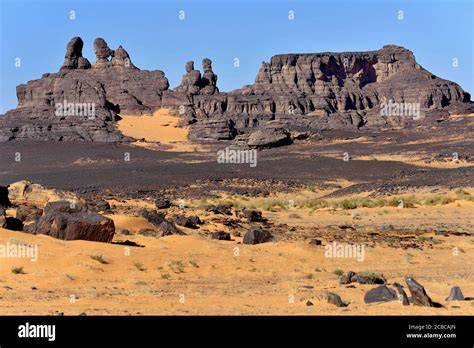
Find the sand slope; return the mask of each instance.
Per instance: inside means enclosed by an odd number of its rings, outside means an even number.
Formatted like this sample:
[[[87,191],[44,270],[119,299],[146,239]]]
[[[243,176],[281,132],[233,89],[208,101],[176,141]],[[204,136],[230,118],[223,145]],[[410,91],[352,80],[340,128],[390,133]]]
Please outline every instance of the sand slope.
[[[198,235],[157,238],[138,236],[116,236],[116,240],[130,239],[146,247],[126,247],[121,245],[76,241],[67,242],[40,235],[37,236],[0,229],[0,243],[29,243],[39,245],[39,258],[37,262],[24,259],[2,259],[0,266],[0,310],[2,314],[52,314],[60,312],[73,316],[83,312],[90,314],[282,314],[344,314],[348,315],[365,314],[474,314],[472,302],[444,302],[451,286],[459,285],[466,296],[474,296],[472,261],[474,244],[463,237],[438,237],[446,242],[427,250],[405,250],[383,247],[366,249],[366,259],[362,263],[352,259],[324,258],[324,247],[309,246],[306,242],[282,242],[251,246],[239,244],[235,241],[214,241]],[[410,274],[423,284],[431,297],[448,307],[440,309],[410,306],[404,307],[396,302],[374,305],[363,304],[363,293],[375,286],[357,284],[352,288],[338,284],[338,276],[333,273],[336,269],[359,271],[382,271],[390,283],[396,281],[403,284],[403,276]],[[334,291],[352,304],[347,308],[338,308],[317,298],[323,291]],[[10,269],[22,265],[26,274],[13,274]],[[102,264],[90,257],[101,254],[107,263]],[[453,244],[463,249],[457,257],[452,254]],[[307,307],[306,300],[311,300],[315,306]]]
[[[124,135],[143,140],[133,143],[134,145],[141,146],[152,149],[157,149],[169,151],[189,152],[198,150],[202,147],[197,144],[193,144],[188,140],[188,128],[178,126],[180,119],[179,117],[170,115],[170,110],[163,108],[158,110],[152,115],[147,116],[133,115],[120,115],[121,119],[118,123],[118,128]]]

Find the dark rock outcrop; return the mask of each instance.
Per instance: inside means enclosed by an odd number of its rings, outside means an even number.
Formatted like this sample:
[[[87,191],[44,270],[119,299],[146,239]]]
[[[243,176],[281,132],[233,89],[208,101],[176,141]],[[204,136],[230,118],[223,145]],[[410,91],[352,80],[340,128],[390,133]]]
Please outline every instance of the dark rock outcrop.
[[[427,294],[423,286],[419,283],[413,278],[408,276],[405,280],[412,296],[413,302],[414,305],[427,306],[432,307],[436,307],[431,299]]]
[[[328,303],[336,305],[338,307],[347,307],[348,305],[349,304],[345,303],[339,295],[334,293],[328,292],[327,295],[327,301]]]
[[[231,236],[229,233],[222,231],[216,231],[218,232],[213,232],[211,235],[211,239],[222,240],[230,241],[231,240]]]
[[[133,65],[127,52],[121,46],[114,51],[110,49],[105,41],[99,37],[94,43],[95,61],[91,66],[87,59],[82,57],[83,40],[77,37],[71,40],[67,47],[65,61],[59,73],[46,73],[39,79],[17,86],[18,108],[9,111],[0,120],[0,141],[25,140],[48,141],[82,141],[105,142],[130,141],[133,140],[122,135],[116,128],[119,113],[128,114],[141,114],[150,113],[160,106],[162,93],[168,89],[169,84],[163,72],[158,70],[152,71],[140,70]]]
[[[385,302],[397,300],[398,296],[397,298],[396,292],[385,285],[383,285],[372,289],[367,292],[364,296],[364,302],[367,303]]]
[[[114,221],[93,212],[86,211],[82,205],[71,206],[70,202],[59,201],[47,203],[44,209],[43,214],[39,219],[34,228],[30,231],[36,234],[45,234],[59,239],[68,240],[82,240],[111,243],[115,232]]]
[[[117,131],[115,122],[120,114],[149,114],[161,107],[171,108],[182,117],[184,124],[190,124],[189,138],[194,141],[213,141],[237,139],[240,143],[257,148],[285,145],[325,130],[380,130],[392,127],[407,127],[434,121],[429,116],[443,110],[468,113],[474,110],[469,94],[455,83],[436,77],[418,64],[412,52],[402,47],[388,45],[377,51],[357,52],[298,54],[280,54],[263,63],[253,84],[227,93],[220,93],[217,87],[217,76],[212,69],[212,60],[203,58],[203,74],[194,69],[193,61],[186,63],[186,72],[180,85],[174,90],[168,90],[168,81],[162,71],[144,71],[134,66],[122,45],[113,51],[101,37],[94,41],[95,62],[91,65],[82,55],[83,41],[76,36],[68,44],[64,63],[59,73],[46,73],[39,79],[17,86],[18,108],[8,111],[0,121],[0,141],[25,140],[114,142],[131,140]],[[385,112],[388,105],[399,105],[398,111]],[[89,107],[94,104],[93,115],[78,109]],[[402,107],[409,104],[410,111]]]
[[[446,301],[464,301],[465,299],[460,287],[456,286],[455,286],[453,287],[452,287],[449,295],[446,299]]]
[[[65,60],[60,70],[77,69],[87,69],[91,68],[91,64],[87,59],[82,56],[82,50],[84,45],[83,40],[79,37],[75,37],[68,43],[66,51]]]
[[[245,244],[251,244],[253,245],[263,243],[270,241],[272,237],[271,233],[267,231],[260,228],[254,227],[252,227],[249,231],[245,233],[243,240],[244,245]]]
[[[348,273],[342,276],[339,281],[340,284],[349,284],[355,282],[362,284],[386,284],[386,280],[384,276],[380,273],[368,272],[360,272],[356,273],[349,271]]]

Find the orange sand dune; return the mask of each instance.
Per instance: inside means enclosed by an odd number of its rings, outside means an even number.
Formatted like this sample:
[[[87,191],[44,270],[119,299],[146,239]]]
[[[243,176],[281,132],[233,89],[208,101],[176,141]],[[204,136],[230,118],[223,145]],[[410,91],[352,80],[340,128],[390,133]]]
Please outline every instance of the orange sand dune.
[[[161,108],[151,115],[147,116],[124,115],[120,115],[121,119],[118,123],[118,129],[125,135],[140,140],[132,144],[137,146],[141,146],[152,149],[156,149],[170,151],[186,152],[197,151],[203,148],[200,145],[191,143],[188,138],[188,128],[178,126],[181,117],[171,115],[169,109]]]
[[[146,247],[142,248],[82,241],[63,241],[42,235],[33,235],[0,229],[0,243],[27,243],[39,246],[39,256],[36,262],[25,259],[12,258],[2,259],[0,265],[0,310],[2,314],[54,314],[62,311],[65,315],[77,315],[82,312],[89,314],[170,314],[174,315],[205,314],[262,314],[355,315],[359,314],[380,315],[394,314],[407,315],[421,314],[432,315],[474,314],[474,307],[470,301],[458,302],[444,302],[452,286],[459,285],[466,296],[474,296],[472,265],[473,243],[462,237],[438,237],[445,242],[423,250],[404,250],[377,246],[366,250],[364,263],[353,259],[326,258],[324,246],[310,246],[305,242],[276,242],[252,246],[239,244],[235,241],[215,241],[197,235],[156,238],[140,236],[116,236],[115,240],[130,239]],[[403,282],[403,276],[412,275],[423,284],[431,297],[447,307],[439,309],[415,306],[405,307],[396,302],[374,305],[363,304],[364,293],[375,286],[356,284],[352,288],[338,284],[338,277],[333,271],[344,270],[382,272],[390,282]],[[351,304],[346,308],[338,308],[317,298],[326,291],[334,291]],[[21,266],[25,274],[13,274],[12,268]],[[453,257],[453,245],[463,250]],[[305,306],[310,299],[315,306]],[[96,259],[100,255],[103,263]]]

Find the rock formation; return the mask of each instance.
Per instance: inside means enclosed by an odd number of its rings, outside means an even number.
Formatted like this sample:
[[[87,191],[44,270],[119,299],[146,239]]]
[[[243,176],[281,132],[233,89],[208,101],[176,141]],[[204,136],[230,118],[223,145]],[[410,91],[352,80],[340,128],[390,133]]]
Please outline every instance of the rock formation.
[[[185,92],[192,95],[198,94],[200,90],[201,78],[201,74],[199,70],[194,70],[194,61],[188,61],[185,66],[186,72],[183,76],[181,84],[175,90],[179,92]]]
[[[60,70],[75,69],[89,69],[91,66],[90,62],[85,58],[82,55],[83,44],[83,40],[79,37],[75,37],[68,43],[66,51],[65,60]]]
[[[204,95],[212,95],[218,92],[220,92],[219,91],[217,87],[217,75],[213,72],[212,67],[212,61],[208,58],[204,58],[202,62],[203,70],[203,76],[201,80],[201,89],[200,93]]]
[[[119,113],[130,114],[149,114],[161,106],[162,92],[168,89],[169,83],[163,72],[158,70],[151,71],[141,70],[134,66],[126,50],[120,46],[115,51],[111,50],[103,39],[99,38],[94,41],[95,61],[91,66],[86,58],[82,57],[83,40],[77,37],[69,41],[64,63],[59,72],[43,74],[42,78],[17,86],[18,108],[9,111],[0,120],[0,141],[22,140],[55,141],[82,141],[105,142],[128,141],[133,140],[123,136],[116,128],[115,122]]]
[[[359,52],[300,54],[285,54],[273,56],[268,63],[264,61],[253,84],[227,93],[218,92],[217,76],[212,69],[212,60],[203,58],[203,74],[194,69],[193,61],[187,62],[181,85],[170,91],[168,81],[162,71],[143,71],[133,65],[127,52],[121,46],[112,51],[101,37],[94,41],[95,62],[91,65],[82,55],[83,41],[77,37],[69,41],[64,63],[59,73],[44,74],[41,79],[17,86],[18,108],[8,111],[0,121],[0,141],[19,140],[95,141],[109,142],[130,141],[115,129],[116,114],[150,114],[161,106],[171,108],[190,125],[189,138],[195,141],[214,141],[235,139],[237,145],[269,147],[289,144],[303,134],[305,138],[316,135],[323,130],[378,130],[422,124],[440,112],[472,112],[474,108],[469,95],[457,84],[437,77],[420,66],[411,51],[399,46],[388,45],[377,51]]]

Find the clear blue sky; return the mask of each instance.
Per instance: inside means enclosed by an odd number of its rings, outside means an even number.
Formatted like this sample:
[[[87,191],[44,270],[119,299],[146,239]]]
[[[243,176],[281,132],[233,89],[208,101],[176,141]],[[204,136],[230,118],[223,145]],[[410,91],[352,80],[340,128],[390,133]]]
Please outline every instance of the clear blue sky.
[[[273,54],[331,51],[358,51],[379,49],[386,44],[397,44],[412,50],[420,64],[438,76],[457,82],[470,93],[474,93],[473,70],[473,0],[345,0],[307,1],[294,0],[274,1],[264,0],[242,1],[192,0],[188,1],[106,0],[0,0],[1,6],[0,66],[1,70],[0,101],[0,114],[16,106],[16,85],[38,78],[45,72],[57,72],[63,62],[67,42],[74,36],[81,36],[85,43],[83,54],[93,63],[94,57],[92,46],[94,38],[102,36],[113,50],[121,44],[129,53],[134,64],[142,69],[159,69],[165,72],[172,88],[180,83],[186,61],[193,60],[199,68],[203,57],[212,58],[214,71],[219,75],[218,85],[223,92],[252,83],[263,60],[268,61]],[[179,10],[185,10],[185,21],[179,20]],[[397,20],[398,10],[404,11],[404,20]],[[458,58],[459,66],[455,69],[451,63],[454,57]],[[294,10],[295,18],[291,21],[287,17],[290,10]],[[240,59],[240,68],[233,67],[236,56]],[[68,13],[75,10],[76,20],[70,20]],[[16,57],[21,58],[21,67],[15,67]]]

